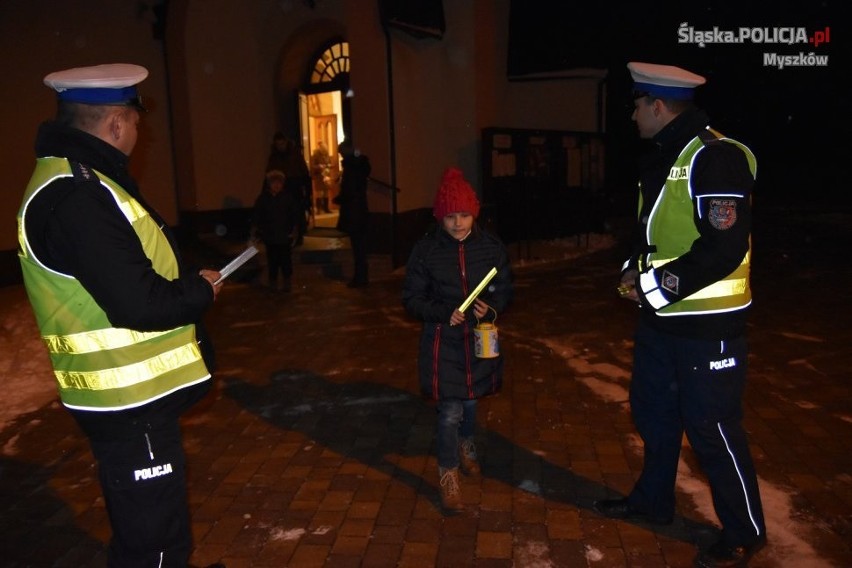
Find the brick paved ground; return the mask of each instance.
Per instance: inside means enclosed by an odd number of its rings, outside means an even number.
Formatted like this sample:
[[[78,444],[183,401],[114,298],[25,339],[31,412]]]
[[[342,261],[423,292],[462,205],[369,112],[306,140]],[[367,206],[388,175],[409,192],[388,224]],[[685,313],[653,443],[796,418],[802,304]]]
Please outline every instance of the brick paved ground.
[[[398,302],[402,275],[388,271],[385,258],[372,258],[377,277],[368,289],[351,290],[315,265],[299,264],[292,294],[274,293],[250,283],[229,283],[210,316],[220,364],[215,390],[185,421],[197,564],[222,560],[229,568],[338,566],[619,567],[690,566],[697,545],[709,543],[714,533],[709,494],[687,446],[679,479],[678,517],[664,529],[601,518],[590,509],[594,500],[628,491],[641,468],[641,452],[626,404],[635,308],[615,297],[612,274],[621,261],[611,249],[569,261],[518,268],[516,302],[498,321],[508,371],[504,393],[481,402],[479,419],[483,477],[462,479],[467,513],[446,518],[437,510],[437,466],[433,454],[434,408],[417,395],[414,358],[419,325],[405,316]],[[752,320],[751,378],[746,397],[746,418],[766,504],[770,542],[752,566],[851,566],[852,520],[852,408],[847,368],[850,358],[848,262],[838,257],[843,273],[832,268],[833,248],[850,230],[810,224],[805,244],[799,231],[784,226],[755,233],[755,308]],[[18,418],[0,437],[4,449],[0,485],[0,543],[5,567],[102,567],[109,531],[88,447],[71,419],[55,402]]]

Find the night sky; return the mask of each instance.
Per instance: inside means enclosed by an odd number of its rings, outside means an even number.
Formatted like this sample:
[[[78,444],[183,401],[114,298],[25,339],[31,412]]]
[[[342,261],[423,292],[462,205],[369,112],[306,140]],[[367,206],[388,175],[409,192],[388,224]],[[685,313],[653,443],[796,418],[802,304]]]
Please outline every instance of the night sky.
[[[758,159],[758,181],[754,198],[782,206],[802,206],[811,209],[850,209],[852,190],[837,164],[850,160],[849,132],[852,122],[848,105],[841,106],[840,84],[849,84],[850,57],[846,21],[838,16],[838,3],[827,0],[820,2],[767,3],[768,9],[756,2],[706,1],[697,6],[691,3],[629,2],[551,2],[540,0],[516,0],[511,3],[509,54],[506,68],[509,76],[584,67],[608,69],[607,137],[608,157],[608,186],[633,185],[633,158],[639,143],[630,116],[632,105],[630,94],[631,80],[625,64],[632,60],[677,65],[707,77],[708,83],[697,91],[697,103],[710,114],[711,126],[751,147]],[[693,43],[679,43],[679,26],[684,22],[695,31],[759,29],[758,34],[799,33],[777,30],[804,29],[809,39],[817,32],[829,33],[823,45],[756,42],[708,44],[703,48]],[[829,55],[828,65],[779,68],[764,65],[764,53]]]

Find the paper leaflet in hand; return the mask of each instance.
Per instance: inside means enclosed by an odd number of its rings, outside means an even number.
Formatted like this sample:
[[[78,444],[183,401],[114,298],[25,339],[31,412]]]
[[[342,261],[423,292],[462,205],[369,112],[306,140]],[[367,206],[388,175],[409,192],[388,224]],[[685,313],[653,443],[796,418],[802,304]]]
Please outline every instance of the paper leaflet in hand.
[[[258,249],[253,245],[250,246],[220,270],[220,276],[218,280],[216,280],[214,284],[219,284],[226,278],[258,253]]]
[[[477,286],[465,300],[458,309],[458,311],[463,312],[471,305],[486,286],[497,273],[496,267],[493,267],[485,276]]]

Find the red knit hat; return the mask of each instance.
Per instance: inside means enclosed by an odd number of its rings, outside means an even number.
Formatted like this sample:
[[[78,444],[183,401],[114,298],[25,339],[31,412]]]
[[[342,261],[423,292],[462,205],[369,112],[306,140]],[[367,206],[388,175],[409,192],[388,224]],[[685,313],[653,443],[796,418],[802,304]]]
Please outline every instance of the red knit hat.
[[[465,179],[460,169],[451,166],[443,173],[441,185],[436,195],[433,208],[433,213],[436,219],[440,221],[447,215],[458,212],[467,212],[477,218],[480,210],[480,204],[472,187]]]

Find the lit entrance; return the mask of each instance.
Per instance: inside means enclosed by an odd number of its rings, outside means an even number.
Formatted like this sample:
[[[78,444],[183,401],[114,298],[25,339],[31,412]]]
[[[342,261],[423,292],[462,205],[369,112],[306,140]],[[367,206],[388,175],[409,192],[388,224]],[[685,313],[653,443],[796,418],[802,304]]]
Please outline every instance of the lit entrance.
[[[348,130],[348,99],[344,96],[349,90],[349,47],[347,42],[340,41],[332,44],[324,49],[312,68],[309,83],[299,95],[299,107],[300,127],[305,161],[309,165],[312,181],[312,200],[314,225],[318,227],[332,227],[336,226],[338,207],[333,201],[338,194],[342,169],[338,146],[346,137]]]

